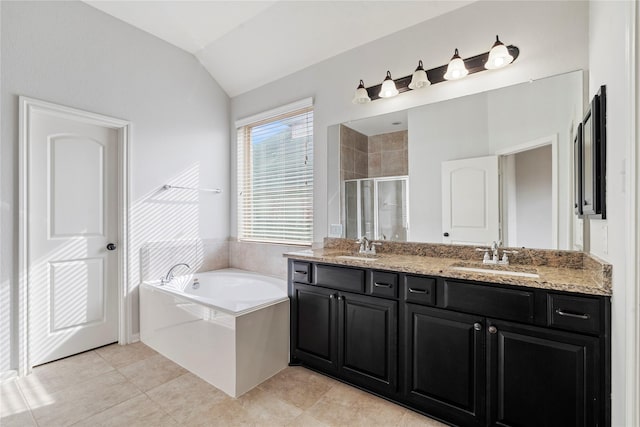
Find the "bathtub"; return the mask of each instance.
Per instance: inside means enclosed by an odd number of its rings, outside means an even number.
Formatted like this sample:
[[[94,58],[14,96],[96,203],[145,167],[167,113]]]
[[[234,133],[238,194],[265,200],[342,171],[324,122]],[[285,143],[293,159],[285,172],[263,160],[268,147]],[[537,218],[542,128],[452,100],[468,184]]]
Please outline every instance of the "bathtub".
[[[286,367],[289,359],[289,299],[286,292],[286,281],[238,269],[224,269],[175,277],[169,284],[160,286],[158,281],[143,282],[140,287],[140,337],[142,342],[231,396],[238,397]]]

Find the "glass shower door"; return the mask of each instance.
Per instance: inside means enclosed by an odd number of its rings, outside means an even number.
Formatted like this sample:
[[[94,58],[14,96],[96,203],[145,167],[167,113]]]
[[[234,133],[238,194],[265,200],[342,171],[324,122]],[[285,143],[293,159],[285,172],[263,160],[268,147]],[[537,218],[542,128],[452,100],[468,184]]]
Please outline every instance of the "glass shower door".
[[[408,218],[407,187],[407,179],[391,179],[389,180],[377,180],[377,228],[376,239],[382,240],[399,241],[407,241]]]

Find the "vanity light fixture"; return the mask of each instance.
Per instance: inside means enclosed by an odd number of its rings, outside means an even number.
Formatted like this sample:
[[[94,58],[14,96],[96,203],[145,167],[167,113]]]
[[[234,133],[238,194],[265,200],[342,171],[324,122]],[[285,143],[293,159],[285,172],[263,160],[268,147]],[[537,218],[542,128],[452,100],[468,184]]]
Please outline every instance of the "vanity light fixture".
[[[359,86],[357,88],[355,92],[354,97],[352,101],[355,104],[362,104],[366,103],[371,102],[371,98],[369,96],[366,88],[365,88],[363,80],[360,80]]]
[[[418,66],[414,72],[410,83],[408,87],[413,90],[429,86],[431,83],[428,78],[427,74],[423,67],[423,63],[420,59]]]
[[[388,71],[380,89],[379,97],[384,98],[388,98],[393,97],[399,94],[399,92],[396,86],[394,81],[391,76],[390,71]]]
[[[426,70],[424,68],[422,60],[420,60],[413,74],[392,80],[389,70],[382,84],[366,87],[361,79],[352,102],[356,104],[362,104],[382,98],[392,97],[404,92],[415,90],[446,81],[459,79],[468,75],[491,69],[501,68],[515,61],[519,55],[519,48],[513,45],[505,46],[496,35],[496,40],[490,52],[485,52],[465,59],[461,58],[457,48],[449,63]]]
[[[443,77],[447,80],[457,80],[462,78],[468,75],[469,73],[462,58],[459,56],[458,49],[456,48],[453,56],[450,61],[448,65],[447,70]]]
[[[488,59],[485,64],[485,68],[490,70],[497,69],[501,68],[508,65],[513,62],[514,58],[509,52],[506,46],[499,40],[498,35],[496,35],[496,41],[493,45],[489,53]]]

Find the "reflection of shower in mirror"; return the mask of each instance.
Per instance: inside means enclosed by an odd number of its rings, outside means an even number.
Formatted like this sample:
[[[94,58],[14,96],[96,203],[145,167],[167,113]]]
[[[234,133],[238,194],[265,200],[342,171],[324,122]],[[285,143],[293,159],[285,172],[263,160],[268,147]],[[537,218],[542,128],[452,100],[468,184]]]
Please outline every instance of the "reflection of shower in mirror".
[[[345,237],[353,239],[364,237],[376,240],[407,241],[409,224],[408,215],[408,176],[395,176],[389,177],[356,179],[344,181],[343,204],[345,211]]]

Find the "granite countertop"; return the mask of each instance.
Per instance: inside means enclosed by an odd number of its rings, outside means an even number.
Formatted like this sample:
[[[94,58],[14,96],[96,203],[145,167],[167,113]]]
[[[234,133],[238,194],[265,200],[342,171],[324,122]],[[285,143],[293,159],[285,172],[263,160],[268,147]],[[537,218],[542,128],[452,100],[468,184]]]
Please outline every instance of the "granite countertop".
[[[611,266],[585,253],[572,251],[541,251],[529,250],[522,255],[514,257],[518,261],[506,266],[482,265],[482,253],[473,253],[463,250],[463,257],[451,257],[458,248],[449,246],[455,250],[446,250],[438,252],[438,256],[429,256],[424,254],[398,253],[380,253],[368,256],[360,255],[354,250],[337,245],[320,249],[295,251],[284,254],[288,258],[348,266],[443,277],[537,288],[606,296],[611,295]],[[499,272],[504,271],[511,272],[519,272],[540,277],[526,277]],[[473,268],[493,271],[494,273],[461,270],[460,267],[468,269]],[[370,257],[376,260],[356,259],[360,257]],[[340,258],[345,255],[357,258]]]

